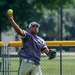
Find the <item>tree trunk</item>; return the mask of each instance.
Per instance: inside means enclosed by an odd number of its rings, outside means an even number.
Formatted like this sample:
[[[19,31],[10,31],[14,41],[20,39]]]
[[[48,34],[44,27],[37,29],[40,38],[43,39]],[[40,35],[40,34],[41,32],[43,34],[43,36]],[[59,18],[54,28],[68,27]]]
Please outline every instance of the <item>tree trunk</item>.
[[[1,30],[0,32],[0,42],[1,40]]]
[[[0,32],[0,42],[1,40],[1,30]],[[1,56],[1,46],[0,48],[0,58]]]

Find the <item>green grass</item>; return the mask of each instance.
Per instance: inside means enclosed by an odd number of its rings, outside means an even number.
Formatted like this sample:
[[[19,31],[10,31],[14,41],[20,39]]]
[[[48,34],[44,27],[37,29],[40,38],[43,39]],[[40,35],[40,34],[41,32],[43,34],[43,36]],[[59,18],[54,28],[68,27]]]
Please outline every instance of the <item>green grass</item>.
[[[42,71],[43,73],[43,75],[60,75],[60,60],[58,59],[49,60],[46,58],[40,60],[42,61],[40,62]],[[63,74],[61,75],[75,75],[75,59],[63,59],[62,64],[62,72]],[[12,72],[10,72],[9,75],[17,75],[17,72],[14,72],[18,70],[19,62],[19,60],[17,59],[10,59],[9,65],[10,67],[9,66],[10,71],[14,71]],[[8,75],[8,65],[8,61],[6,61],[6,68],[5,69],[7,72],[5,72],[5,75]],[[2,75],[1,72],[0,75]]]
[[[41,62],[41,66],[43,74],[44,75],[55,75],[57,72],[57,75],[59,75],[59,61],[57,60],[49,60],[45,59],[47,60],[42,60]],[[57,70],[57,71],[56,72],[56,70]]]
[[[62,71],[64,75],[75,75],[75,59],[68,59],[70,60],[67,59],[65,60],[63,60],[63,65],[62,63],[63,68]]]
[[[60,75],[60,60],[58,59],[54,59],[52,60],[42,60],[41,62],[41,66],[43,74],[44,75]],[[62,66],[62,75],[75,75],[75,60],[73,59],[63,59]]]

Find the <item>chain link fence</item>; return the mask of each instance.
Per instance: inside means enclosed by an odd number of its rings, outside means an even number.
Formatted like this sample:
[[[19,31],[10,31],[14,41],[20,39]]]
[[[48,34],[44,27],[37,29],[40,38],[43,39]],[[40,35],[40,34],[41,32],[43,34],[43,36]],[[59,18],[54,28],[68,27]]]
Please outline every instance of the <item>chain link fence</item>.
[[[57,50],[56,58],[51,60],[48,60],[48,58],[45,54],[41,54],[41,63],[40,61],[42,71],[43,73],[43,75],[75,75],[75,46],[74,45],[62,46],[57,46],[51,45],[53,46],[47,46],[50,48],[56,48]],[[0,59],[0,75],[18,75],[19,71],[20,63],[20,58],[17,53],[18,53],[18,50],[22,47],[18,46],[4,46],[0,47],[1,52]]]

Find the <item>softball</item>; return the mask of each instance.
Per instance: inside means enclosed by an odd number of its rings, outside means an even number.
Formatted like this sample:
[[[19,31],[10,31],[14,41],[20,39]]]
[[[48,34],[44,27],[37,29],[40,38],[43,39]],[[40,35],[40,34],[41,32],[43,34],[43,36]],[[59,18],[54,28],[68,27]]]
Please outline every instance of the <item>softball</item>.
[[[10,8],[7,12],[7,14],[13,14],[13,10],[11,9]]]

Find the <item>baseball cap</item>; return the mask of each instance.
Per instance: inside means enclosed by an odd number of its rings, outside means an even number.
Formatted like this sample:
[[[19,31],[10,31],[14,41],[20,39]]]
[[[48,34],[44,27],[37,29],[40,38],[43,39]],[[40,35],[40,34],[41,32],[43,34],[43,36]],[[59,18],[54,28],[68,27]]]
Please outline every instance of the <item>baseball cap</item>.
[[[29,24],[29,28],[34,25],[38,25],[36,26],[40,27],[40,24],[34,21]]]

